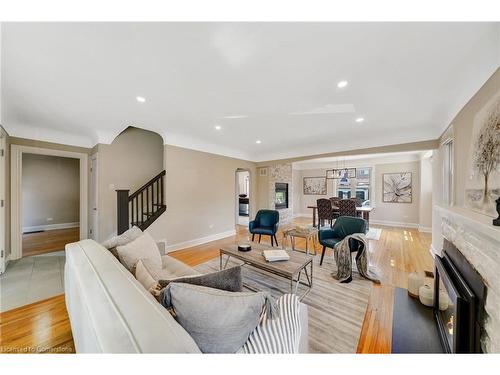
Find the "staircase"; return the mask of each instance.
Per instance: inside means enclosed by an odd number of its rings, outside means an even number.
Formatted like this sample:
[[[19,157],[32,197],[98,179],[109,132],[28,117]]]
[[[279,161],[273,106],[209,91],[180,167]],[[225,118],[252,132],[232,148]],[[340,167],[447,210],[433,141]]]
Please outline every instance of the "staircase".
[[[135,192],[129,195],[129,190],[116,190],[117,194],[117,233],[121,234],[127,230],[132,226],[136,226],[143,230],[149,227],[162,213],[166,211],[166,207],[164,197],[164,183],[165,169]]]

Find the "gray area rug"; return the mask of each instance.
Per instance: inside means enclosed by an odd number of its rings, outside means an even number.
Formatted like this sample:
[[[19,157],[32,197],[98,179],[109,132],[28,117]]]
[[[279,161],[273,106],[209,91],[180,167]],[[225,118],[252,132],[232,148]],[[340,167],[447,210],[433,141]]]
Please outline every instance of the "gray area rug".
[[[341,284],[330,275],[337,270],[332,257],[325,258],[323,266],[319,266],[320,255],[314,258],[313,273],[313,288],[302,301],[308,306],[309,322],[309,353],[355,353],[356,351],[372,285],[371,281],[361,278],[353,268],[353,281],[348,284]],[[249,266],[243,266],[243,279],[244,283],[259,290],[270,292],[276,298],[289,291],[290,281],[267,272],[258,270]],[[194,267],[201,273],[207,273],[219,270],[219,257]],[[241,264],[241,262],[231,259],[227,266]],[[298,292],[300,296],[306,287],[301,285]]]

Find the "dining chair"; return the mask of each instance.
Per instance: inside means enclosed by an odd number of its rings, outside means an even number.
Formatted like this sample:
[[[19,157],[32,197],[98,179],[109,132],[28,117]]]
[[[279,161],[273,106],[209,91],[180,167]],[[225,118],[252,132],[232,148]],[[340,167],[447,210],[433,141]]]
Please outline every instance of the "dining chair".
[[[323,198],[317,200],[318,218],[319,223],[319,227],[323,226],[325,220],[328,220],[331,226],[333,225],[334,215],[334,210],[333,210],[331,201],[328,199]]]
[[[356,202],[352,199],[341,199],[338,203],[339,211],[339,215],[340,217],[344,216],[348,216],[357,217],[356,204]]]
[[[349,199],[353,200],[355,203],[356,207],[362,207],[363,201],[360,197],[353,197]],[[357,217],[362,217],[362,213],[357,211],[356,214]]]
[[[338,202],[342,199],[339,197],[332,197],[330,198],[329,198],[332,204],[332,206],[334,206],[338,208]],[[335,219],[339,217],[339,215],[338,210],[334,210],[334,217]]]

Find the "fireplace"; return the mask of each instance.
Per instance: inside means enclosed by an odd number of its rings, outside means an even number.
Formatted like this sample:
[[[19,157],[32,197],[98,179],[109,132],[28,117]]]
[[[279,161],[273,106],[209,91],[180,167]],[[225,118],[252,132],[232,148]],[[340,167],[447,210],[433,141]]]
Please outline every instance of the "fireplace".
[[[481,353],[480,337],[484,319],[484,303],[486,295],[486,288],[480,275],[453,244],[445,239],[443,246],[442,256],[435,256],[435,286],[434,313],[442,345],[445,351],[449,353]],[[440,291],[445,293],[440,295]]]
[[[285,209],[289,207],[289,194],[288,183],[275,183],[275,209],[279,210],[281,209]]]

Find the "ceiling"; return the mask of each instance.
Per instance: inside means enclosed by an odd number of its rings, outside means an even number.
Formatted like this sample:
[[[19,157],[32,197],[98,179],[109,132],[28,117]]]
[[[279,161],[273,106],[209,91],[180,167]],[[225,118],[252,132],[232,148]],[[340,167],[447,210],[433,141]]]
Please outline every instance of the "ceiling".
[[[3,23],[2,28],[2,73],[1,122],[11,135],[88,147],[101,143],[110,143],[119,132],[131,125],[156,131],[163,136],[165,143],[256,161],[308,155],[426,140],[437,138],[463,106],[500,65],[500,29],[498,23]],[[348,80],[346,88],[338,88],[337,83],[342,80]],[[147,102],[139,103],[136,96],[143,96]],[[357,117],[363,117],[365,121],[357,124]]]
[[[302,170],[311,169],[320,169],[371,166],[378,164],[389,164],[416,161],[432,157],[432,150],[421,150],[419,151],[391,152],[381,153],[350,155],[335,157],[329,157],[317,158],[293,162],[292,165],[294,169]]]

